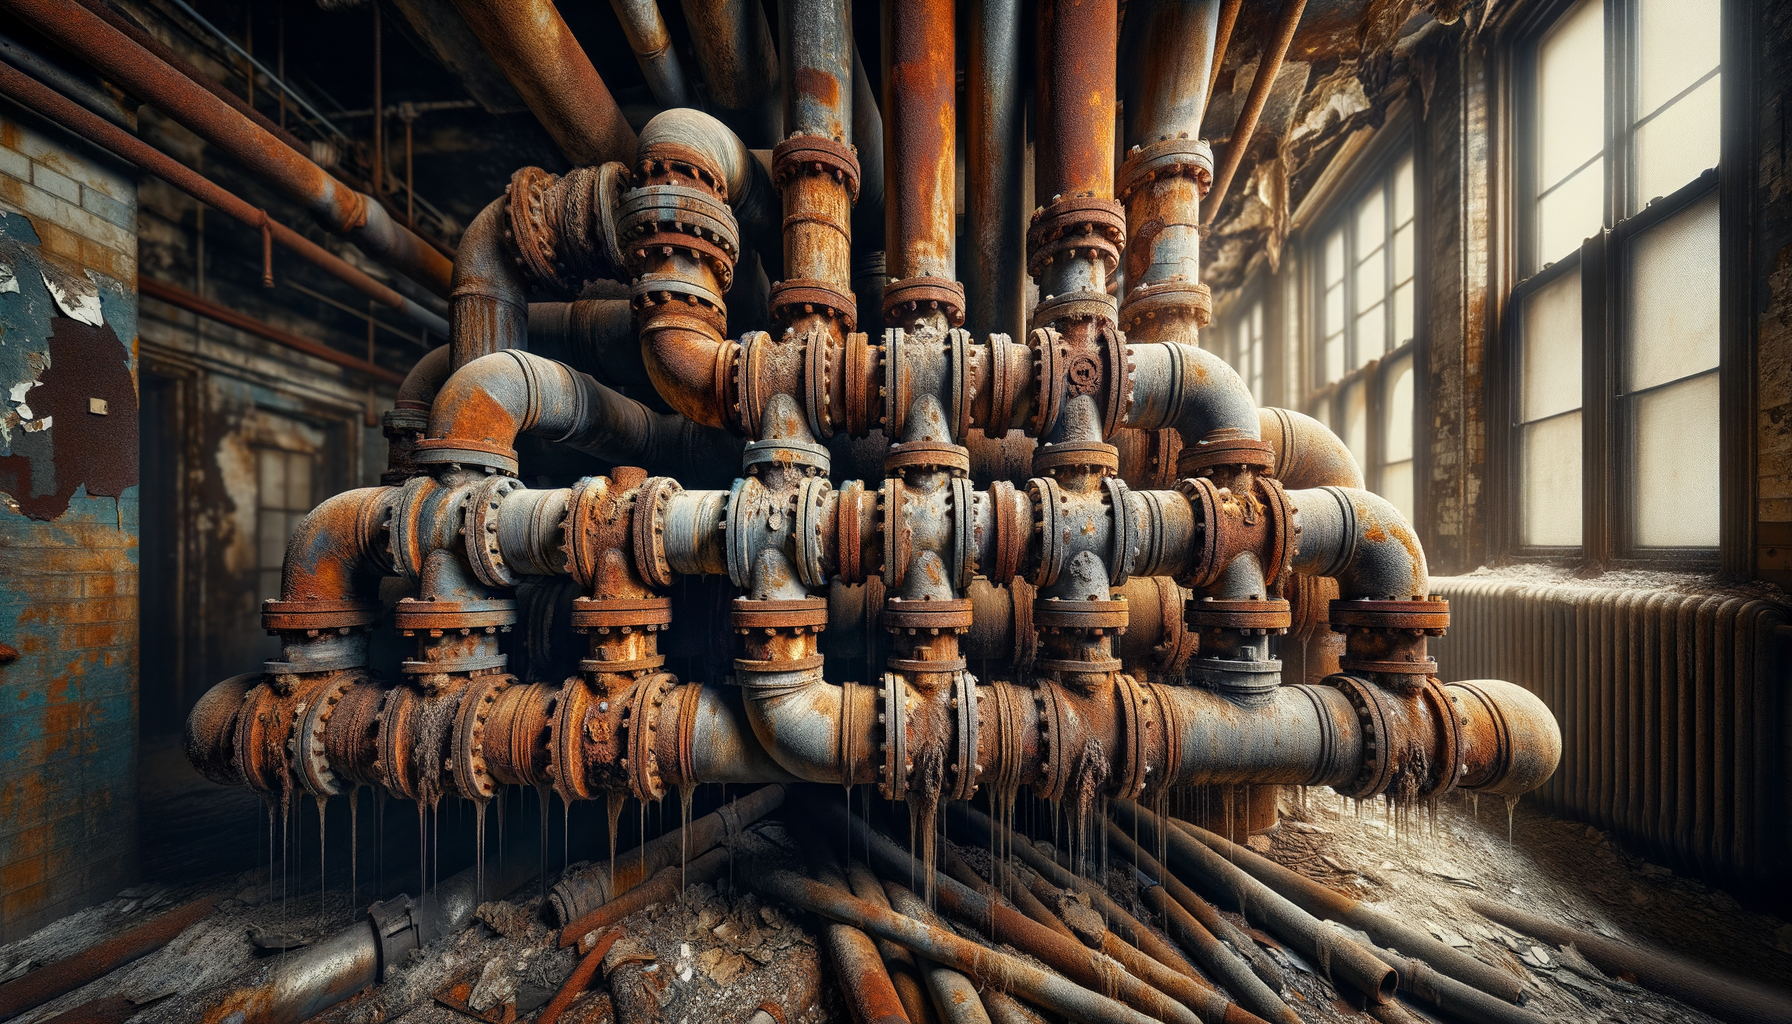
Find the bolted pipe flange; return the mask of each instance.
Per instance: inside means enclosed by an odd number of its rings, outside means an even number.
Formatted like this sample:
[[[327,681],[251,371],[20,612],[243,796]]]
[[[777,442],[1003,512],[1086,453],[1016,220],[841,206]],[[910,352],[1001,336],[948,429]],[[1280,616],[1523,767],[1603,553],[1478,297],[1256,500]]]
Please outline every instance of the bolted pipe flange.
[[[738,632],[792,630],[799,634],[806,631],[822,632],[828,625],[826,598],[807,598],[787,600],[757,600],[749,598],[735,598],[732,604],[732,626]],[[794,669],[795,663],[768,662]]]
[[[670,587],[676,580],[669,563],[665,542],[666,520],[672,498],[684,490],[678,482],[668,477],[651,477],[643,482],[637,492],[631,517],[632,553],[636,572],[651,588],[662,589]]]
[[[892,445],[885,456],[883,469],[887,476],[895,477],[910,469],[922,471],[945,470],[954,478],[968,478],[970,471],[970,456],[967,448],[946,442],[920,440],[904,442]]]
[[[860,165],[854,147],[830,138],[814,135],[793,135],[774,146],[772,177],[775,185],[781,192],[793,177],[802,174],[818,174],[831,177],[845,186],[850,203],[858,202],[860,182]]]
[[[565,680],[554,699],[548,719],[548,760],[546,772],[552,791],[569,805],[576,800],[590,799],[594,792],[585,770],[584,745],[587,715],[600,700],[580,677],[574,676]]]
[[[907,722],[910,700],[905,678],[901,673],[884,673],[880,697],[879,721],[882,726],[882,763],[879,767],[879,793],[887,800],[904,800],[908,793],[908,779],[913,766],[908,751]]]
[[[792,439],[774,439],[750,442],[745,446],[743,454],[743,468],[748,474],[757,475],[759,467],[800,467],[809,475],[821,474],[824,478],[831,465],[830,452],[826,446]]]
[[[1290,603],[1281,599],[1222,600],[1204,596],[1198,600],[1191,600],[1185,603],[1183,621],[1190,627],[1198,631],[1215,631],[1227,630],[1282,635],[1291,627],[1292,619]]]
[[[1062,511],[1068,500],[1055,479],[1035,477],[1026,482],[1026,493],[1033,514],[1032,531],[1038,542],[1037,557],[1028,580],[1034,587],[1045,588],[1055,583],[1063,569],[1069,551],[1069,529]]]
[[[1424,677],[1436,674],[1436,661],[1426,653],[1427,637],[1444,635],[1449,623],[1448,601],[1436,598],[1414,601],[1332,600],[1329,619],[1332,630],[1346,635],[1346,651],[1338,662],[1342,671],[1364,674],[1378,682],[1402,690],[1419,686]]]
[[[1116,321],[1120,330],[1129,333],[1146,330],[1156,321],[1171,322],[1191,318],[1197,329],[1207,327],[1211,321],[1212,307],[1211,291],[1206,284],[1179,280],[1145,282],[1132,289],[1118,308]]]
[[[1160,139],[1147,145],[1131,147],[1117,172],[1115,199],[1124,204],[1135,191],[1160,179],[1186,177],[1196,181],[1202,199],[1212,185],[1213,157],[1211,146],[1204,140],[1184,137]]]
[[[997,586],[1005,586],[1022,571],[1029,548],[1033,529],[1031,509],[1023,501],[1018,491],[1011,482],[1004,480],[993,481],[988,491],[994,537],[994,563],[990,568],[990,578]]]
[[[482,583],[490,587],[515,587],[521,578],[505,564],[499,540],[499,513],[506,495],[524,488],[521,482],[511,477],[493,476],[482,481],[470,492],[466,505],[464,535],[468,563]]]
[[[477,467],[487,472],[515,476],[518,469],[516,451],[509,446],[467,439],[429,438],[419,442],[414,449],[413,462],[421,467],[438,467],[449,472],[468,467]]]
[[[1248,467],[1267,472],[1274,464],[1274,450],[1270,443],[1256,438],[1216,436],[1231,431],[1216,431],[1206,437],[1184,446],[1178,458],[1177,471],[1180,477],[1206,477],[1219,467]]]
[[[1110,574],[1110,585],[1117,587],[1124,585],[1130,577],[1130,568],[1138,553],[1140,528],[1135,518],[1130,497],[1131,490],[1117,474],[1103,479],[1102,483],[1107,495],[1112,518],[1111,547],[1107,561]]]
[[[513,173],[506,191],[505,213],[508,225],[505,235],[516,262],[522,269],[526,278],[539,289],[562,301],[575,297],[583,281],[567,280],[564,256],[556,247],[557,219],[549,208],[547,193],[559,181],[559,177],[533,166],[522,168]]]
[[[970,436],[976,396],[975,367],[977,352],[969,332],[958,327],[947,332],[951,378],[951,388],[949,413],[953,440],[963,441]]]
[[[1028,436],[1039,438],[1047,436],[1056,425],[1065,398],[1066,388],[1064,369],[1069,357],[1069,349],[1057,331],[1048,326],[1041,326],[1029,333],[1029,347],[1032,353],[1034,382],[1036,389],[1032,414],[1027,425]]]
[[[1084,320],[1096,321],[1105,326],[1117,321],[1117,299],[1105,292],[1079,290],[1043,297],[1034,309],[1032,321],[1036,328],[1052,325],[1065,325],[1073,321]]]
[[[1340,795],[1354,799],[1367,799],[1385,792],[1392,781],[1397,766],[1395,753],[1392,749],[1394,715],[1381,688],[1363,679],[1347,674],[1335,674],[1325,679],[1323,685],[1331,686],[1344,693],[1357,716],[1361,731],[1362,763],[1355,777],[1348,784],[1333,787]]]
[[[904,579],[912,553],[912,528],[901,512],[906,499],[906,486],[900,477],[889,477],[883,482],[879,497],[880,524],[883,550],[882,583],[887,590],[896,590]]]
[[[824,442],[832,438],[836,432],[836,425],[845,427],[845,374],[835,372],[835,368],[844,364],[845,346],[836,349],[832,333],[817,326],[810,329],[804,337],[804,388],[805,410],[809,428],[817,439]],[[852,336],[845,338],[845,345],[853,344]]]
[[[1115,780],[1114,795],[1127,800],[1135,800],[1145,791],[1152,766],[1151,759],[1155,734],[1159,727],[1149,694],[1129,674],[1115,673],[1114,686],[1121,738],[1121,765]]]
[[[1107,366],[1105,376],[1106,387],[1102,409],[1102,434],[1104,438],[1113,438],[1125,426],[1126,417],[1133,405],[1133,372],[1135,368],[1124,335],[1113,327],[1111,322],[1102,324],[1100,335]]]
[[[505,673],[475,677],[462,697],[452,737],[451,777],[456,795],[482,803],[495,795],[497,783],[489,770],[484,749],[485,731],[499,694],[516,682],[516,678]]]
[[[626,191],[616,211],[615,222],[625,265],[638,275],[643,261],[656,250],[666,246],[689,249],[697,256],[717,263],[718,276],[728,280],[739,257],[739,229],[735,218],[724,199],[704,189],[675,185],[650,185]]]
[[[844,357],[844,375],[845,427],[852,437],[864,437],[886,421],[883,362],[887,357],[889,341],[887,331],[881,344],[873,345],[866,333],[852,333],[847,336]]]
[[[1024,382],[1016,378],[1012,351],[1019,348],[1007,333],[992,333],[987,340],[986,351],[989,364],[989,387],[990,391],[988,419],[984,426],[985,437],[994,440],[1000,440],[1006,437],[1012,422],[1014,403],[1024,389]]]
[[[776,282],[772,285],[769,302],[770,315],[773,322],[786,325],[795,323],[802,316],[818,314],[840,322],[842,335],[853,332],[857,326],[857,300],[853,293],[836,287],[825,281],[812,279],[790,279]]]
[[[824,477],[812,477],[804,480],[798,489],[795,515],[794,536],[796,544],[796,566],[800,580],[809,589],[819,589],[827,585],[828,579],[824,563],[824,526],[828,518],[828,500],[832,492],[832,484]]]
[[[915,318],[935,312],[942,313],[950,327],[961,327],[964,321],[965,299],[964,287],[961,283],[937,277],[919,276],[900,281],[893,281],[886,285],[883,306],[885,323],[912,322]]]
[[[955,714],[954,757],[952,765],[952,786],[943,795],[952,800],[970,800],[976,792],[983,767],[977,761],[979,746],[979,695],[975,677],[963,670],[953,674],[950,705]]]
[[[1109,275],[1117,268],[1126,233],[1124,209],[1119,202],[1090,195],[1061,197],[1046,208],[1035,211],[1026,237],[1027,273],[1037,281],[1047,266],[1060,259],[1099,259]]]
[[[978,568],[974,538],[974,506],[977,499],[972,481],[964,477],[956,477],[951,480],[951,506],[953,521],[953,555],[951,565],[955,591],[964,592],[969,588]]]
[[[865,486],[862,481],[853,480],[842,483],[835,506],[835,544],[839,579],[850,586],[865,582],[866,574],[863,556],[863,532],[867,514]]]
[[[1116,446],[1100,441],[1062,441],[1042,443],[1034,452],[1032,470],[1042,477],[1057,477],[1061,470],[1093,472],[1103,477],[1111,477],[1118,472],[1119,458]]]
[[[1204,589],[1217,580],[1225,567],[1219,556],[1220,533],[1218,526],[1220,499],[1217,486],[1205,477],[1179,479],[1175,490],[1188,502],[1194,516],[1197,531],[1195,556],[1187,560],[1187,572],[1176,582],[1191,588]]]
[[[350,689],[367,680],[363,672],[337,672],[330,675],[309,695],[309,699],[295,705],[295,715],[288,747],[289,758],[299,782],[313,797],[326,798],[343,793],[343,781],[333,769],[325,741],[329,723],[337,706]]]
[[[882,618],[884,629],[892,633],[936,633],[944,631],[959,634],[968,631],[972,624],[972,601],[968,598],[945,600],[905,600],[900,597],[891,597],[885,602]]]
[[[656,673],[641,680],[636,686],[624,721],[627,754],[626,765],[631,791],[643,803],[662,799],[666,792],[666,784],[660,766],[656,748],[661,710],[678,681],[671,673]]]

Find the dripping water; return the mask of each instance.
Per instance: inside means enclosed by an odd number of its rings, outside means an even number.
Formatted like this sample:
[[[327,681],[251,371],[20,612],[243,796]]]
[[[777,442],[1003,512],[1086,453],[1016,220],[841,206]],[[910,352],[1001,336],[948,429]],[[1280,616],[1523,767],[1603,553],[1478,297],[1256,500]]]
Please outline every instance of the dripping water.
[[[484,887],[486,843],[486,815],[487,803],[483,800],[475,800],[475,833],[476,905],[484,901],[485,892]]]
[[[620,790],[607,790],[607,811],[609,854],[609,879],[613,891],[615,883],[617,836],[621,814],[625,807],[627,799],[626,793]]]
[[[327,797],[317,796],[315,800],[319,817],[318,839],[319,843],[320,901],[320,919],[327,921],[327,873],[326,850],[326,826],[325,815]]]
[[[1508,815],[1508,845],[1511,846],[1513,842],[1515,809],[1519,801],[1519,797],[1515,795],[1506,795],[1504,799]]]
[[[539,848],[539,870],[542,897],[545,902],[548,892],[548,841],[549,837],[548,814],[548,789],[538,786],[536,790],[538,799],[538,812],[540,839]]]
[[[359,784],[350,787],[349,809],[351,834],[351,866],[350,903],[351,913],[358,900],[358,808]]]
[[[562,868],[563,872],[570,867],[570,802],[562,799],[563,819],[563,859]]]

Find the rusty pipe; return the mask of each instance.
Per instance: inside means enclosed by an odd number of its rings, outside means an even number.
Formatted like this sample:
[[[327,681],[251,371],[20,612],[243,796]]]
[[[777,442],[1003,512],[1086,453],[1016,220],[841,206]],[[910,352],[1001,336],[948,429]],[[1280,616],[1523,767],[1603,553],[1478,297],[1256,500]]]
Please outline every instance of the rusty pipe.
[[[977,339],[1001,332],[1019,340],[1025,333],[1025,280],[1014,257],[1025,249],[1026,199],[1021,190],[1025,152],[1023,91],[1020,80],[1023,5],[1017,0],[974,0],[967,63],[965,236],[967,243],[962,277],[966,291],[966,326]]]
[[[695,96],[656,0],[611,0],[611,5],[616,14],[650,91],[657,103],[666,108],[693,106]]]
[[[1410,999],[1441,1011],[1448,1018],[1471,1021],[1477,1024],[1543,1024],[1545,1018],[1437,971],[1424,960],[1408,957],[1370,942],[1367,949],[1397,972],[1401,991]],[[1776,1020],[1792,1020],[1792,1015],[1782,1014]],[[1409,1014],[1407,1020],[1418,1020],[1417,1015]],[[1381,1006],[1398,1006],[1397,1001]]]
[[[485,355],[526,346],[528,313],[527,282],[520,261],[511,254],[507,241],[511,231],[507,197],[502,196],[488,204],[464,231],[453,267],[450,337],[452,363],[456,370]]]
[[[783,280],[773,284],[770,306],[771,318],[791,332],[781,358],[794,361],[801,354],[800,344],[841,347],[856,324],[856,302],[851,291],[852,208],[860,188],[860,164],[852,147],[854,122],[853,51],[850,5],[842,0],[779,0],[785,137],[773,151],[773,173],[783,197]]]
[[[1307,0],[1283,0],[1273,34],[1266,41],[1252,85],[1228,141],[1225,155],[1214,174],[1213,184],[1203,221],[1207,225],[1213,224],[1232,180],[1255,133],[1256,125],[1267,102],[1282,64],[1292,44]]]
[[[1327,966],[1328,976],[1359,993],[1373,1003],[1391,999],[1398,981],[1395,972],[1372,954],[1315,919],[1178,828],[1130,801],[1114,801],[1111,805],[1119,822],[1141,836],[1141,844],[1166,844],[1174,868],[1198,880],[1210,895],[1219,894],[1250,920],[1297,948],[1311,962]]]
[[[755,147],[771,147],[784,137],[779,64],[769,22],[759,0],[683,0],[682,5],[700,69],[708,89],[711,105],[726,124]]]
[[[636,148],[636,138],[604,82],[551,0],[500,3],[495,0],[453,0],[454,6],[554,141],[575,166],[595,166],[611,160],[629,161]]]
[[[1039,7],[1037,80],[1035,94],[1036,147],[1035,194],[1048,197],[1082,195],[1111,199],[1114,191],[1114,113],[1116,108],[1118,25],[1117,0],[1044,0]]]
[[[444,337],[449,325],[439,316],[339,258],[232,193],[58,93],[5,64],[0,64],[0,91],[167,182],[250,227],[268,230],[272,240],[385,306],[391,308]]]
[[[887,186],[896,200],[886,204],[886,268],[891,281],[900,282],[919,277],[951,282],[956,278],[954,227],[955,187],[955,0],[889,0],[884,6],[885,83],[883,105]]]
[[[1429,594],[1429,577],[1424,553],[1412,529],[1391,502],[1367,490],[1331,486],[1287,492],[1299,527],[1299,544],[1292,560],[1295,571],[1308,575],[1337,578],[1342,600],[1416,600]]]
[[[1220,72],[1227,54],[1232,33],[1244,0],[1223,0],[1215,33],[1214,52],[1206,89],[1207,100],[1211,102]]]
[[[715,117],[693,108],[676,108],[659,113],[643,127],[634,158],[636,162],[654,159],[682,159],[697,162],[722,182],[726,192],[725,198],[739,224],[743,239],[765,260],[767,274],[782,276],[782,228],[780,196],[771,179],[767,166],[755,157],[742,138],[730,126]]]
[[[491,465],[515,472],[515,436],[525,432],[548,438],[613,463],[654,465],[687,477],[708,475],[718,460],[737,461],[740,441],[681,417],[656,412],[601,385],[586,374],[525,351],[511,349],[480,358],[459,368],[444,384],[431,410],[429,437],[419,445],[418,461],[422,463]]]
[[[387,468],[380,483],[390,486],[401,484],[417,472],[414,457],[416,444],[423,439],[427,428],[430,405],[452,370],[450,345],[436,347],[416,362],[400,383],[393,405],[383,416],[383,431],[388,440]]]
[[[784,137],[808,135],[849,143],[853,140],[854,99],[853,72],[854,52],[850,5],[842,0],[779,0],[779,39],[780,73],[785,86],[782,92]]]
[[[627,299],[593,299],[568,302],[531,302],[528,307],[528,350],[563,363],[579,371],[588,373],[607,386],[651,390],[652,385],[639,351],[632,309]]]
[[[348,490],[324,500],[304,517],[288,542],[282,568],[282,602],[334,602],[348,600],[377,600],[378,580],[390,572],[391,564],[386,551],[383,520],[395,495],[391,488],[377,487]]]
[[[837,891],[825,885],[784,870],[748,872],[748,884],[764,895],[835,921],[854,925],[874,936],[883,937],[921,956],[965,973],[981,984],[997,986],[1080,1024],[1154,1024],[1154,1019],[1125,1005],[1009,955],[977,945],[944,929],[936,928]],[[1180,1022],[1189,1018],[1178,1016],[1163,1018]],[[1181,1009],[1170,1003],[1166,1013]]]
[[[1337,892],[1221,836],[1191,824],[1182,823],[1184,830],[1313,916],[1335,920],[1363,932],[1382,946],[1398,948],[1427,962],[1431,967],[1510,1003],[1522,1002],[1521,980],[1435,939],[1429,934]]]
[[[1208,99],[1207,88],[1215,57],[1222,0],[1156,0],[1128,5],[1120,46],[1126,71],[1124,95],[1124,145],[1130,148],[1177,136],[1198,138]]]
[[[119,86],[153,104],[200,137],[243,163],[249,170],[310,210],[326,230],[347,235],[371,255],[438,294],[449,294],[451,267],[447,259],[410,231],[392,221],[378,202],[348,187],[235,109],[150,53],[73,0],[6,0],[6,7],[25,22],[99,70]]]
[[[976,986],[964,974],[949,968],[926,964],[923,968],[927,981],[927,986],[940,1020],[946,1024],[990,1024],[990,1018],[982,1003]],[[945,924],[918,895],[899,884],[886,880],[883,885],[892,909],[898,913],[937,928],[946,928]]]
[[[861,930],[848,924],[835,922],[825,926],[824,933],[835,968],[836,978],[849,1005],[856,1024],[910,1024],[910,1019],[878,945]],[[843,894],[854,895],[836,863],[825,863],[817,872],[818,880]],[[822,852],[826,860],[833,861],[823,847]]]
[[[1307,414],[1282,408],[1264,407],[1258,410],[1262,439],[1270,444],[1274,454],[1274,462],[1269,472],[1285,487],[1291,490],[1331,486],[1360,489],[1365,487],[1363,474],[1348,446],[1326,426]]]

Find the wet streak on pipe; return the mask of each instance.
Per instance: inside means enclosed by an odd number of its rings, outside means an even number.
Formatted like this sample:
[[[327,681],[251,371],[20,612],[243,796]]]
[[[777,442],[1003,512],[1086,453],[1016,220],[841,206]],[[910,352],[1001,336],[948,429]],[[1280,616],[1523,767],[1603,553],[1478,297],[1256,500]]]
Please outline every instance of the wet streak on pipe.
[[[1209,195],[1204,222],[1209,225],[1213,224],[1231,182],[1254,135],[1257,123],[1266,104],[1282,63],[1293,42],[1306,0],[1284,0],[1273,35],[1266,42],[1253,83],[1229,139],[1224,157],[1214,176],[1214,186]]]
[[[274,241],[384,305],[397,310],[445,338],[448,322],[344,261],[284,225],[267,218],[266,213],[170,157],[9,66],[0,63],[0,91],[198,199],[257,230],[265,222]]]
[[[852,142],[853,110],[853,54],[851,12],[846,0],[779,0],[781,70],[787,86],[783,91],[783,120],[786,135],[814,135],[841,142]]]
[[[612,95],[551,0],[503,2],[496,0],[454,0],[454,6],[561,150],[576,165],[595,165],[612,160],[629,161],[634,155],[636,139]]]
[[[682,7],[714,113],[752,147],[767,149],[783,138],[780,70],[769,23],[759,0],[683,0]]]
[[[893,281],[925,276],[949,281],[956,280],[954,225],[955,209],[955,0],[887,0],[884,12],[885,83],[884,102],[886,186],[896,200],[886,204],[887,274]]]
[[[656,0],[610,0],[655,102],[667,108],[695,105],[694,94]]]
[[[1035,192],[1040,198],[1089,194],[1099,198],[1112,198],[1114,183],[1114,111],[1116,103],[1117,37],[1117,0],[1045,0],[1039,5],[1036,110]]]
[[[71,0],[3,0],[6,9],[106,75],[120,87],[152,103],[188,129],[244,164],[247,169],[308,208],[329,231],[350,236],[372,255],[436,293],[448,295],[452,270],[449,260],[403,226],[396,224],[374,200],[353,190],[235,109],[132,41],[116,29]]]
[[[1017,340],[1025,336],[1025,277],[1016,254],[1025,251],[1025,198],[1020,187],[1025,152],[1022,84],[1020,80],[1022,27],[1020,0],[973,0],[965,96],[967,105],[965,234],[968,243],[963,278],[966,290],[966,326],[978,340],[992,333],[1004,333]]]

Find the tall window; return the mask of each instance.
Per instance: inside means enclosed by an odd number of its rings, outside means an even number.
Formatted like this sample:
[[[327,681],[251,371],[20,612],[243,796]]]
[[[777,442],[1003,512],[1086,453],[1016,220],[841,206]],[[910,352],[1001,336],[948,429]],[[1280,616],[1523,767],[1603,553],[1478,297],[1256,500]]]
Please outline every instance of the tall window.
[[[1254,401],[1260,405],[1265,403],[1263,383],[1264,353],[1264,301],[1260,297],[1242,305],[1229,329],[1226,357],[1251,392]]]
[[[257,522],[258,542],[258,597],[278,599],[281,595],[281,573],[287,542],[305,515],[315,504],[314,471],[315,454],[268,447],[256,448],[258,476]]]
[[[1617,556],[1656,557],[1676,549],[1712,549],[1718,541],[1718,292],[1719,224],[1715,174],[1720,142],[1720,0],[1580,0],[1556,7],[1526,38],[1519,53],[1517,168],[1520,283],[1514,287],[1507,317],[1515,363],[1513,433],[1516,541],[1522,549],[1580,552],[1589,542]]]
[[[1314,380],[1305,404],[1308,412],[1329,425],[1346,441],[1364,471],[1367,484],[1395,504],[1410,520],[1414,511],[1413,458],[1413,359],[1415,267],[1414,163],[1409,152],[1392,160],[1324,229],[1316,257],[1318,337],[1312,353]]]

